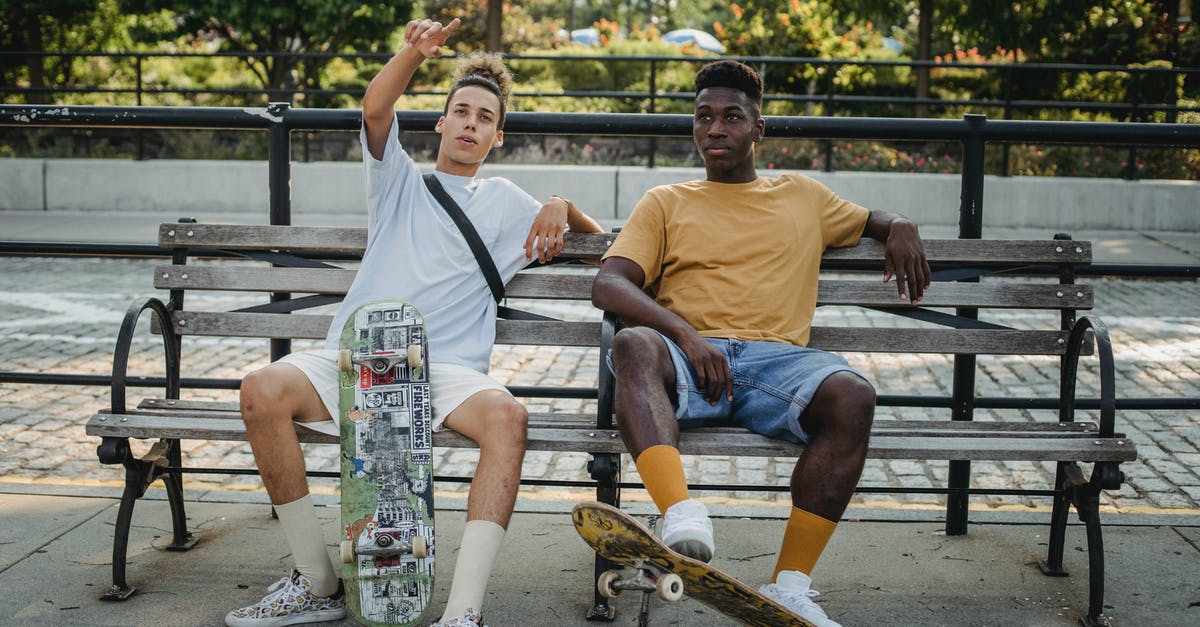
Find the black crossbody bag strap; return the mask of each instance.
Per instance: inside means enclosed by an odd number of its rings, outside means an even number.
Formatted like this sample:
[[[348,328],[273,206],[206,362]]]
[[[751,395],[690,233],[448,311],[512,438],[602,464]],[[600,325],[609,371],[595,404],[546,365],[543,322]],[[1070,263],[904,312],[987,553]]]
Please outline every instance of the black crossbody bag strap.
[[[503,282],[491,256],[474,227],[459,205],[452,199],[438,180],[433,174],[427,174],[423,177],[427,187],[451,218],[462,233],[473,253],[482,271],[497,304],[504,298],[505,291]]]

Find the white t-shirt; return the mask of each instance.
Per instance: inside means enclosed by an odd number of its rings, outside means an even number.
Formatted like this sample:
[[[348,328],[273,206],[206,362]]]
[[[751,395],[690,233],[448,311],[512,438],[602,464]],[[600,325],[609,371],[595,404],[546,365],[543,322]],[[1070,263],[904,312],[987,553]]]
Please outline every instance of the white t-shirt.
[[[332,323],[324,345],[337,349],[345,320],[361,305],[371,300],[402,299],[414,304],[424,316],[429,341],[428,354],[430,361],[460,364],[486,374],[495,337],[496,303],[479,266],[460,230],[426,187],[421,173],[399,142],[397,124],[392,124],[382,160],[376,160],[368,151],[365,128],[360,133],[365,169],[369,216],[368,241],[360,269]],[[504,178],[477,179],[434,172],[440,182],[472,222],[489,251],[502,278],[506,283],[525,265],[524,244],[541,203]]]

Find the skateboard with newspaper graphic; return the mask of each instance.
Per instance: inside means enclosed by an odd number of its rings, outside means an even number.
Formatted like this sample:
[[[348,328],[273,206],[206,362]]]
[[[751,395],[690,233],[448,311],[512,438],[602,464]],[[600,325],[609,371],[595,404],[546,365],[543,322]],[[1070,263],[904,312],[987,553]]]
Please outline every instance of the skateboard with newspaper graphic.
[[[611,599],[626,590],[654,592],[663,600],[675,602],[684,594],[746,625],[813,627],[811,623],[796,615],[751,587],[707,564],[672,551],[646,526],[613,506],[597,502],[587,502],[575,506],[571,515],[577,531],[598,555],[627,567],[602,573],[597,582],[600,593]]]
[[[431,418],[425,326],[421,314],[413,305],[402,301],[375,301],[359,307],[343,326],[338,357],[341,452],[341,553],[347,605],[358,620],[368,625],[415,625],[423,619],[432,593],[435,561]]]

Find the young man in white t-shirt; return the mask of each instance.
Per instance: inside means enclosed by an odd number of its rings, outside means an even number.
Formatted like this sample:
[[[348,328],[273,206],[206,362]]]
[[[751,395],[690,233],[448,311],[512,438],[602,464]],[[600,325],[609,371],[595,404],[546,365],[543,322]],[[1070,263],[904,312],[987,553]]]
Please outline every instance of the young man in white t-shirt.
[[[486,375],[495,331],[496,303],[465,238],[426,188],[421,173],[399,143],[393,108],[423,61],[440,55],[442,46],[459,26],[457,18],[445,26],[431,20],[415,20],[406,25],[405,46],[378,72],[364,95],[362,132],[369,212],[368,242],[361,266],[329,330],[324,350],[295,353],[244,377],[240,403],[253,453],[293,555],[294,570],[274,585],[260,603],[231,611],[225,619],[228,625],[271,625],[338,620],[346,615],[342,591],[309,495],[303,456],[293,422],[336,435],[338,403],[336,351],[344,320],[363,302],[382,299],[403,299],[415,304],[425,318],[429,340],[431,395],[434,429],[450,428],[477,441],[481,453],[468,496],[467,520],[442,625],[478,626],[486,584],[514,507],[525,448],[527,412],[501,384]],[[563,231],[600,232],[599,224],[557,196],[542,204],[504,178],[473,178],[492,148],[501,146],[510,78],[498,56],[472,56],[459,63],[455,84],[435,129],[441,136],[434,174],[471,220],[491,253],[503,280],[510,280],[532,257],[547,261],[561,250]]]

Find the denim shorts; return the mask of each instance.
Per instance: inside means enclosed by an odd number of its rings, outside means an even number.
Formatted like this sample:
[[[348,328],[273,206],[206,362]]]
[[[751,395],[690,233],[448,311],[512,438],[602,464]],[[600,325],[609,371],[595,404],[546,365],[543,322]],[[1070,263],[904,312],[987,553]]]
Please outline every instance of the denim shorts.
[[[676,414],[681,429],[711,426],[738,426],[768,437],[787,441],[809,443],[810,437],[800,425],[799,418],[824,380],[836,372],[850,372],[869,382],[865,376],[853,368],[839,355],[815,349],[777,342],[706,338],[708,342],[720,350],[729,363],[733,378],[733,402],[723,396],[715,406],[704,399],[704,391],[697,386],[697,376],[681,348],[663,335],[675,368],[677,393]]]

